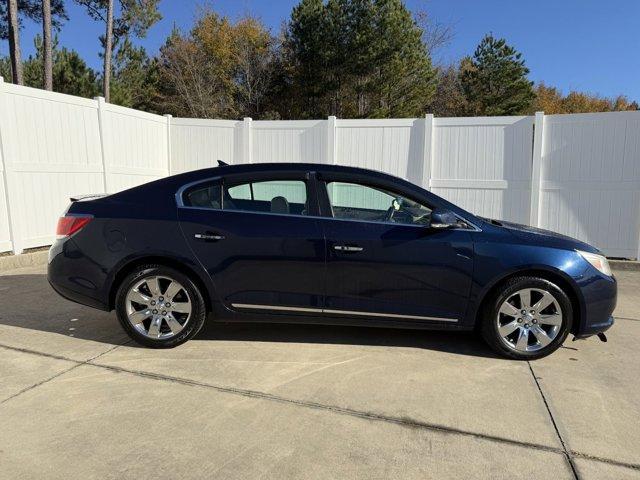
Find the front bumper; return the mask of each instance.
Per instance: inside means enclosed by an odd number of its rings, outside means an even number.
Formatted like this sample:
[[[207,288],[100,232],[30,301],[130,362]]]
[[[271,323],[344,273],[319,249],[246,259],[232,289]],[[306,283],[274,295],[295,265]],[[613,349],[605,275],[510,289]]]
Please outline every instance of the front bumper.
[[[575,335],[575,339],[584,339],[597,334],[602,333],[608,330],[615,322],[614,316],[610,316],[603,322],[590,324],[586,328],[582,329],[580,333]]]
[[[578,282],[582,299],[580,322],[573,331],[576,338],[584,338],[607,331],[614,323],[613,313],[615,309],[617,301],[617,283],[615,277],[603,275],[591,267],[584,276]]]

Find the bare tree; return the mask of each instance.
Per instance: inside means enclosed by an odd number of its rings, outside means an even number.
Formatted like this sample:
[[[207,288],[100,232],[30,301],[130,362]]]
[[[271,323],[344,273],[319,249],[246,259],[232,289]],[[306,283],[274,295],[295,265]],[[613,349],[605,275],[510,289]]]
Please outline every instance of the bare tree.
[[[51,91],[53,90],[53,77],[52,42],[51,35],[52,29],[51,6],[51,0],[42,0],[43,33],[43,69],[44,89]]]
[[[439,22],[432,18],[432,16],[422,9],[414,14],[416,22],[423,32],[422,40],[429,55],[432,59],[435,53],[440,49],[450,43],[454,36],[454,29],[452,24]]]
[[[236,109],[244,116],[259,118],[263,112],[266,96],[271,85],[273,74],[275,51],[274,39],[259,21],[250,17],[246,17],[238,22],[235,27],[234,44],[235,53]]]
[[[193,40],[185,38],[174,32],[165,46],[161,48],[160,59],[160,70],[163,91],[162,96],[163,110],[171,112],[176,115],[203,118],[235,118],[236,114],[232,94],[221,71],[218,59],[209,56],[203,47]]]
[[[17,0],[8,0],[8,22],[10,54],[12,70],[12,82],[19,85],[23,85],[23,71],[19,38],[19,32],[18,9]]]
[[[106,29],[105,36],[105,40],[103,76],[103,95],[106,102],[110,102],[110,87],[111,65],[113,34],[113,0],[108,0],[107,7]]]

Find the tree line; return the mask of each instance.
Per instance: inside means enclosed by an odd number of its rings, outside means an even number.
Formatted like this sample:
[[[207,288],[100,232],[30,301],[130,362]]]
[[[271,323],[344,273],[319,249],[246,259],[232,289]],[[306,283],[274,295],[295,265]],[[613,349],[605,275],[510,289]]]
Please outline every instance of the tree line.
[[[426,12],[410,12],[401,0],[300,0],[278,34],[274,34],[257,18],[248,15],[234,21],[211,10],[202,11],[188,31],[173,30],[155,56],[135,44],[161,17],[157,0],[72,0],[85,8],[89,18],[102,23],[105,32],[99,37],[103,67],[100,73],[89,67],[76,51],[59,47],[55,33],[60,30],[68,19],[64,0],[0,0],[0,39],[8,39],[10,56],[0,58],[0,75],[15,83],[86,97],[102,94],[109,102],[137,109],[183,117],[218,118],[292,119],[323,118],[331,114],[341,118],[383,118],[414,117],[429,113],[445,116],[520,115],[542,110],[548,113],[569,113],[639,109],[637,104],[623,96],[607,98],[582,92],[564,94],[553,86],[532,83],[522,54],[504,40],[487,33],[473,54],[452,65],[433,65],[433,53],[451,38],[451,27],[434,22]],[[35,38],[36,53],[23,61],[20,46],[20,28],[25,18],[42,24],[42,34]]]

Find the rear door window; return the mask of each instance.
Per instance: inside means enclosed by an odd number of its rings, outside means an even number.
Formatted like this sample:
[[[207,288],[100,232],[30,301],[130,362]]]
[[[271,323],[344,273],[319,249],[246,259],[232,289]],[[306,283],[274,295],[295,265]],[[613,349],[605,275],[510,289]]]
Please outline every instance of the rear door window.
[[[225,185],[223,196],[223,210],[232,210],[297,215],[308,215],[308,208],[307,187],[305,181],[299,180],[269,180],[267,181],[248,182],[231,185]]]

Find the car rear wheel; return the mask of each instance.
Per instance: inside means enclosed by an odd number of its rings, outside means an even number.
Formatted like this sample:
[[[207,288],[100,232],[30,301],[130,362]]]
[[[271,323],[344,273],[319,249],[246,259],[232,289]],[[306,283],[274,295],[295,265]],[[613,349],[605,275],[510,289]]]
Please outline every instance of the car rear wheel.
[[[571,303],[565,292],[552,282],[538,277],[517,277],[510,280],[497,291],[486,305],[483,314],[481,329],[483,337],[490,347],[503,356],[515,359],[531,360],[543,357],[557,350],[565,340],[572,326],[573,316]]]
[[[138,267],[124,279],[118,290],[116,298],[116,310],[119,321],[130,337],[138,343],[153,348],[170,348],[181,344],[196,335],[203,326],[206,315],[206,307],[200,290],[189,277],[174,269],[160,265],[146,265]]]

